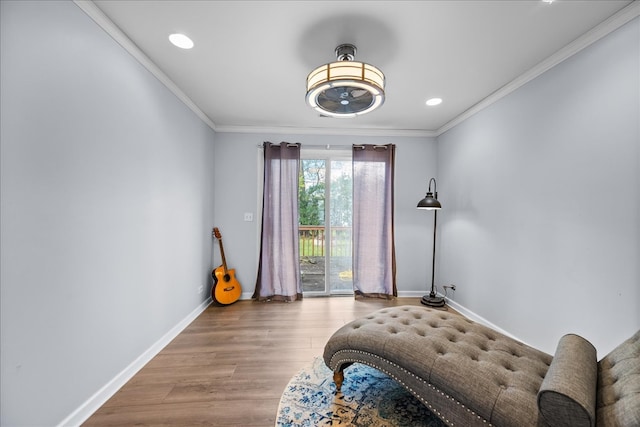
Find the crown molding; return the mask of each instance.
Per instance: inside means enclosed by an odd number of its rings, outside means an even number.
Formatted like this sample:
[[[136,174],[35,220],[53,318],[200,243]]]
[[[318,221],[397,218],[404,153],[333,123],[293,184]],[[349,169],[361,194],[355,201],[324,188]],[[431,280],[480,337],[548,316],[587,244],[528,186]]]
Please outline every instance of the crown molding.
[[[640,15],[640,0],[634,0],[634,1],[598,25],[521,75],[482,100],[435,131],[435,135],[438,136],[459,124],[519,88],[585,48],[609,34]]]
[[[222,133],[256,133],[260,134],[309,135],[349,136],[372,136],[395,137],[437,137],[436,132],[428,130],[394,129],[373,129],[333,128],[307,127],[303,128],[299,127],[273,127],[251,126],[234,126],[218,125],[215,132]]]
[[[212,129],[216,131],[216,125],[165,73],[124,34],[98,7],[92,0],[73,0],[75,4],[89,16],[93,20],[110,36],[138,61],[142,65],[150,72],[177,97],[181,101]]]
[[[640,0],[635,0],[612,16],[532,68],[494,92],[436,130],[400,129],[348,129],[326,128],[269,127],[247,126],[234,126],[216,125],[171,79],[124,34],[91,0],[72,0],[106,32],[148,70],[214,131],[225,133],[265,133],[311,135],[379,136],[394,137],[437,137],[526,84],[542,74],[640,15]]]

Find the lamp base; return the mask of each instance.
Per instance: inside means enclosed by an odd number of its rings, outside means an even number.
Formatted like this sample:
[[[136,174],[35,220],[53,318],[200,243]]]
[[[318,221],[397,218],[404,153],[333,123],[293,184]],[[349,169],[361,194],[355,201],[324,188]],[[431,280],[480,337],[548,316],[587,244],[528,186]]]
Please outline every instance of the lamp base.
[[[422,297],[421,302],[424,305],[432,307],[441,307],[445,306],[445,301],[443,297],[439,297],[427,295],[426,295]]]

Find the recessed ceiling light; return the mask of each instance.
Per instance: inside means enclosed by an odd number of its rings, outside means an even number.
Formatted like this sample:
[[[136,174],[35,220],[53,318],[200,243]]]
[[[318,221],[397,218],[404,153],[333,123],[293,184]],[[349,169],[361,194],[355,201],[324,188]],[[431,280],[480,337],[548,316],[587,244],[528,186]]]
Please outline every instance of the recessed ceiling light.
[[[431,98],[426,101],[426,105],[429,106],[435,106],[440,104],[444,101],[440,98]]]
[[[191,49],[194,45],[193,41],[190,38],[183,34],[177,33],[175,33],[168,36],[171,43],[180,48],[185,49]]]
[[[555,0],[542,0],[543,2],[548,4],[552,4]]]

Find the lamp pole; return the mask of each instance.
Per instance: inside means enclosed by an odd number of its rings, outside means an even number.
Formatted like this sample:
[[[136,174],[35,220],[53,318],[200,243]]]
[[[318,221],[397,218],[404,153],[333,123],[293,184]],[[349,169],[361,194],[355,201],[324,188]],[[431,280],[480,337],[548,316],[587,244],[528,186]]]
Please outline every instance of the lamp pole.
[[[445,305],[444,297],[438,297],[435,288],[435,269],[436,247],[437,217],[437,211],[441,209],[441,205],[437,198],[438,197],[436,180],[432,177],[429,182],[427,194],[426,194],[425,198],[420,201],[417,206],[418,209],[434,210],[433,242],[432,259],[432,277],[430,293],[422,297],[421,303],[428,306],[435,307],[441,307]],[[431,191],[431,185],[432,181],[434,185],[434,192]]]
[[[430,296],[432,298],[436,297],[435,288],[435,270],[436,248],[436,237],[437,215],[438,210],[434,210],[434,221],[433,240],[432,263],[432,276]],[[437,200],[437,192],[435,196]]]

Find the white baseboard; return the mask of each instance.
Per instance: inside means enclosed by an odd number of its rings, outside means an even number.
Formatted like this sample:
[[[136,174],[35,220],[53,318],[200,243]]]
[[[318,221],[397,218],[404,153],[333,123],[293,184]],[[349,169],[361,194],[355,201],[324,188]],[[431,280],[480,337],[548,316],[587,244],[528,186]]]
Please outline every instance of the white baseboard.
[[[428,295],[429,291],[398,291],[398,297],[420,298],[425,295]]]
[[[492,323],[486,319],[465,307],[461,305],[450,299],[447,299],[447,304],[460,313],[469,319],[488,327],[500,333],[518,341],[528,345],[527,343],[505,330]]]
[[[79,407],[57,425],[60,427],[68,427],[79,426],[83,423],[123,386],[128,381],[154,357],[180,333],[208,307],[211,303],[211,297],[201,304],[162,337],[128,366],[100,389]]]
[[[446,298],[446,303],[451,307],[469,319],[488,327],[509,337],[528,345],[527,343],[505,330],[492,323],[464,306],[449,298]],[[404,291],[402,292],[398,292],[398,297],[421,297],[429,292],[421,291]],[[444,297],[444,295],[438,293],[438,296]]]
[[[501,328],[462,305],[438,292],[437,295],[441,297],[445,297],[447,304],[466,317],[476,322],[488,327],[509,337],[528,345],[527,343],[505,330]],[[428,291],[421,290],[421,291],[398,291],[398,297],[415,298],[420,298],[425,295],[428,295]],[[242,293],[240,300],[251,300],[253,293]]]

